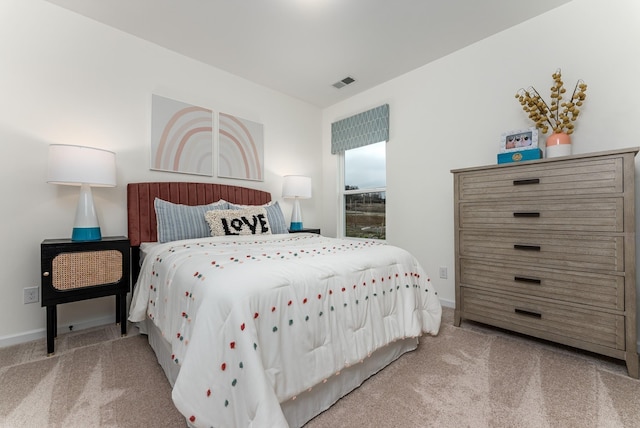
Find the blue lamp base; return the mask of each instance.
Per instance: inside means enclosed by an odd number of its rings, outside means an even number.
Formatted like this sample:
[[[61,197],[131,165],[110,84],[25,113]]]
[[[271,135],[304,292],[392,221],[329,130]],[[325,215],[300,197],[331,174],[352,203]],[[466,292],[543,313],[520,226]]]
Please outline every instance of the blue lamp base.
[[[290,225],[289,230],[294,231],[299,231],[303,229],[303,225],[302,222],[291,222]]]
[[[90,227],[84,228],[78,227],[74,227],[72,233],[71,241],[96,241],[101,240],[101,232],[99,227]]]

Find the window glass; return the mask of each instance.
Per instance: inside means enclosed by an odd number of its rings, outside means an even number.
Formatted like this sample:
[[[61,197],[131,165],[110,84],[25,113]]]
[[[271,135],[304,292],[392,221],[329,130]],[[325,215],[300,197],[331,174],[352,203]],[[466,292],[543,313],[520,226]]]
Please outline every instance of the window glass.
[[[346,237],[373,239],[379,239],[384,240],[386,236],[386,142],[382,142],[345,151],[344,156],[344,233]]]
[[[357,188],[360,189],[370,189],[386,187],[386,142],[381,142],[345,151],[345,178],[344,182],[346,190]]]

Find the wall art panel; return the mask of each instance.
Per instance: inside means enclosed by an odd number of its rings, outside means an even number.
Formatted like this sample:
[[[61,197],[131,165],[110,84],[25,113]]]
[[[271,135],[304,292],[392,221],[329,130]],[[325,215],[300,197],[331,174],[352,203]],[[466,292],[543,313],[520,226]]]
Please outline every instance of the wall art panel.
[[[263,125],[258,123],[220,112],[219,117],[218,175],[220,177],[263,181],[264,171],[263,157],[264,159]]]
[[[152,95],[151,157],[151,169],[156,170],[209,176],[213,176],[213,112],[209,109],[188,104],[156,95]]]

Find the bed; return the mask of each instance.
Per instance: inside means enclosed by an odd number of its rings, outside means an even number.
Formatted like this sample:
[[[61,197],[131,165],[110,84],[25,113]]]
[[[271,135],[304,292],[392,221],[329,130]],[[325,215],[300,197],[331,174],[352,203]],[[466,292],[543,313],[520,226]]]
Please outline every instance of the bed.
[[[128,319],[140,325],[173,387],[172,399],[191,427],[300,427],[406,352],[416,349],[421,335],[438,333],[442,308],[429,279],[415,258],[400,248],[377,242],[336,239],[308,233],[287,234],[283,214],[268,192],[236,186],[206,183],[165,182],[157,183],[130,183],[127,189],[129,237],[135,266],[140,264]],[[224,233],[216,231],[221,224],[226,228]],[[203,227],[201,213],[205,212],[206,222]]]

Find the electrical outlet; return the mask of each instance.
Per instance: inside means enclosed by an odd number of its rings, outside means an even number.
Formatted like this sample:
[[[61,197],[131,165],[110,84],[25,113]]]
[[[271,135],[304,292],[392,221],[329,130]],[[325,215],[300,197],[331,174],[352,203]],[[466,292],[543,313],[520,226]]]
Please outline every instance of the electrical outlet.
[[[447,279],[448,277],[448,271],[447,267],[440,267],[439,270],[439,277],[442,279]]]
[[[23,289],[24,295],[24,304],[33,303],[35,303],[39,301],[39,287],[35,286],[37,287],[28,287]]]

